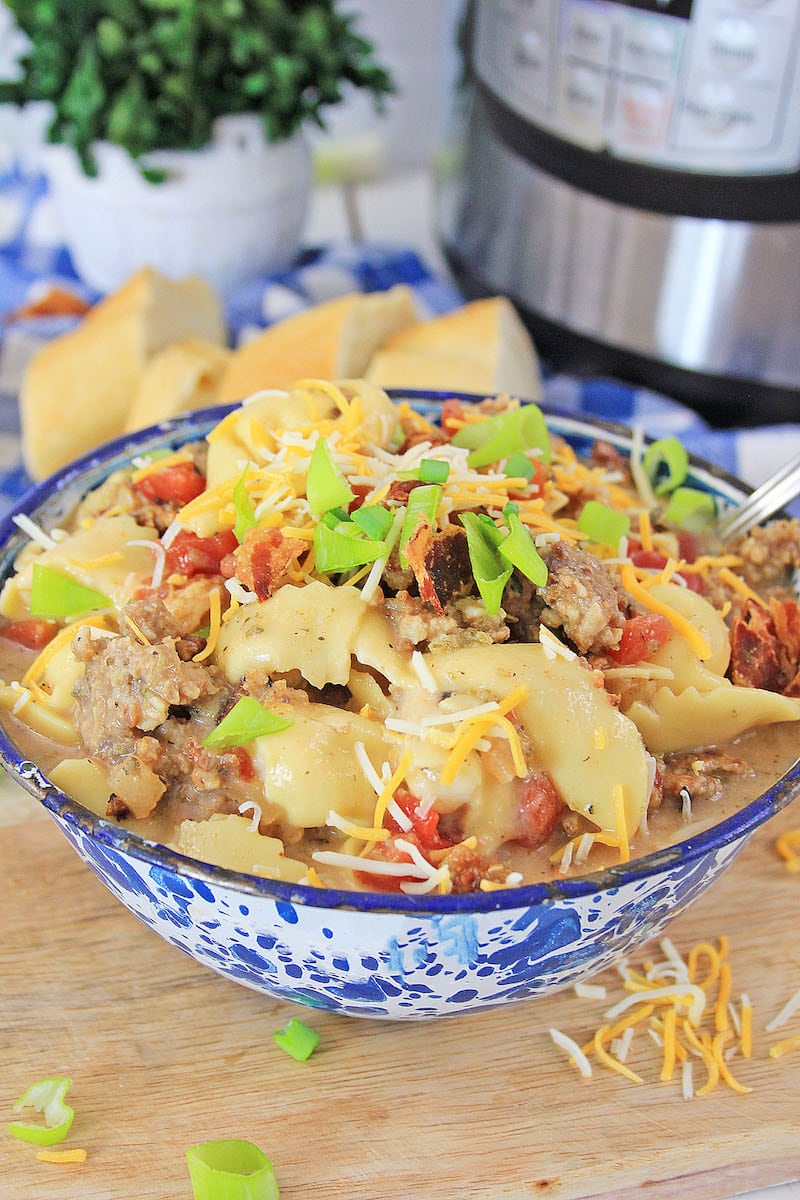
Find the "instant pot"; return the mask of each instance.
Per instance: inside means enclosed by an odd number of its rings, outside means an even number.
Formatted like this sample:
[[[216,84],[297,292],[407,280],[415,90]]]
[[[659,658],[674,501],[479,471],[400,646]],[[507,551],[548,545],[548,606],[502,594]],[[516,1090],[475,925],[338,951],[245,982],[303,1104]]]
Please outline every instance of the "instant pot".
[[[474,0],[464,13],[460,148],[439,191],[439,237],[456,277],[469,295],[503,292],[516,303],[544,357],[559,369],[610,374],[672,393],[720,424],[800,420],[800,0]]]

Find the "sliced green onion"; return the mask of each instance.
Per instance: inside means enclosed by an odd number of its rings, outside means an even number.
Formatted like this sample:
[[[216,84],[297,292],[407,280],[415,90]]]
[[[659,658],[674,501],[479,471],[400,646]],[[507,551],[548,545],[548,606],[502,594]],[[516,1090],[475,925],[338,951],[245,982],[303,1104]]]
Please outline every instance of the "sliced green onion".
[[[687,450],[676,436],[670,436],[655,441],[649,445],[642,458],[642,465],[652,484],[656,495],[660,496],[668,494],[681,484],[687,476],[689,459]]]
[[[548,572],[546,564],[536,549],[529,531],[516,514],[508,513],[506,518],[509,530],[508,536],[501,542],[498,548],[500,555],[538,587],[542,586],[547,582]]]
[[[336,529],[342,524],[350,523],[350,517],[347,511],[339,507],[330,510],[322,515],[320,519],[329,529]]]
[[[392,515],[387,509],[380,505],[364,505],[353,512],[352,519],[369,538],[375,540],[384,540],[392,524]]]
[[[251,1142],[237,1139],[228,1139],[196,1144],[186,1151],[186,1156],[195,1200],[279,1200],[279,1189],[272,1164],[265,1154]]]
[[[31,1086],[14,1105],[14,1111],[19,1112],[26,1108],[31,1108],[44,1116],[44,1124],[22,1121],[13,1122],[6,1125],[7,1131],[18,1139],[41,1146],[53,1145],[65,1140],[74,1119],[74,1110],[64,1103],[64,1097],[71,1084],[71,1078],[53,1078],[40,1081]]]
[[[425,458],[420,461],[419,468],[418,477],[420,481],[426,484],[436,483],[439,484],[444,483],[448,480],[450,473],[450,465],[446,460],[429,459]]]
[[[459,429],[451,440],[453,445],[469,449],[468,464],[472,469],[489,465],[520,451],[539,449],[543,463],[549,463],[551,455],[550,440],[543,414],[536,404],[526,404],[517,409],[491,417],[483,421],[468,424]]]
[[[274,734],[290,728],[294,723],[292,719],[279,716],[266,709],[253,697],[243,695],[216,728],[207,735],[203,742],[205,748],[222,750],[243,745],[258,737]]]
[[[40,563],[34,563],[32,571],[32,584],[30,606],[30,616],[54,619],[63,618],[69,619],[77,618],[91,612],[112,607],[113,603],[109,597],[76,581],[71,577]]]
[[[164,447],[154,449],[136,457],[133,462],[140,467],[173,455],[174,451],[168,449]]]
[[[310,1056],[320,1041],[320,1036],[298,1019],[292,1018],[285,1027],[273,1033],[273,1039],[278,1046],[298,1061],[306,1061]]]
[[[665,521],[689,532],[699,532],[716,517],[716,502],[710,493],[693,488],[679,487],[673,492],[663,516]]]
[[[345,477],[335,462],[326,438],[319,438],[313,450],[308,470],[306,484],[306,493],[311,513],[318,516],[334,508],[348,506],[355,497]]]
[[[244,542],[247,532],[257,525],[257,521],[254,508],[245,486],[248,469],[246,466],[241,476],[233,491],[233,501],[236,515],[234,529],[235,536],[240,545]]]
[[[436,516],[442,495],[441,485],[429,484],[416,487],[409,493],[406,512],[401,533],[399,554],[401,566],[407,567],[408,563],[403,551],[406,542],[412,537],[422,517],[434,528],[436,524]]]
[[[466,529],[469,554],[474,578],[488,614],[495,615],[500,609],[503,592],[513,569],[511,565],[507,565],[486,535],[485,525],[476,514],[468,512],[460,513],[460,519]]]
[[[507,519],[512,514],[516,516],[519,515],[519,505],[512,501],[506,503],[503,509],[503,516]]]
[[[353,529],[352,533],[343,526],[333,530],[321,523],[316,525],[314,532],[314,560],[316,570],[326,574],[341,573],[366,564],[374,562],[386,555],[386,544],[382,541],[370,540],[360,536],[361,530],[351,521]]]
[[[484,513],[479,513],[477,516],[480,523],[483,535],[493,548],[497,549],[505,536],[490,517]]]
[[[535,467],[527,455],[520,451],[516,451],[508,458],[505,468],[505,476],[512,478],[523,478],[529,483],[535,473]]]
[[[598,501],[588,500],[584,506],[577,523],[578,530],[586,535],[594,542],[616,547],[622,538],[628,535],[631,521],[627,515]]]

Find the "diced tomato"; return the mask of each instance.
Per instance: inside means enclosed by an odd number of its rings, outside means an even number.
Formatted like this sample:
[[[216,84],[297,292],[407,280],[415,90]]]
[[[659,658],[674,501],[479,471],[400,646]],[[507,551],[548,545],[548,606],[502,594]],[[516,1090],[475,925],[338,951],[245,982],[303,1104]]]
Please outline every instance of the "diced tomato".
[[[412,822],[413,832],[423,851],[438,850],[446,848],[452,844],[450,841],[443,839],[438,830],[439,813],[432,808],[423,813],[418,809],[421,803],[418,797],[407,791],[401,790],[395,794],[394,800]],[[387,827],[393,831],[405,836],[391,814],[387,814]]]
[[[649,569],[654,570],[663,569],[667,564],[667,558],[663,555],[656,551],[648,551],[639,549],[629,555],[634,566],[644,569]]]
[[[419,874],[411,874],[407,876],[387,875],[355,870],[354,874],[361,884],[374,890],[389,892],[400,892],[402,882],[419,882]],[[369,859],[387,862],[412,863],[411,857],[407,851],[397,846],[395,837],[390,837],[386,841],[377,843],[370,852]],[[416,834],[412,831],[399,833],[397,837],[417,846],[421,853],[425,853]]]
[[[682,560],[690,564],[696,561],[698,554],[697,542],[694,536],[689,532],[682,530],[677,532],[677,537],[679,553]]]
[[[199,495],[205,490],[206,482],[203,476],[192,463],[178,463],[147,475],[138,481],[135,486],[145,497],[155,502],[174,502],[183,506]]]
[[[533,772],[522,781],[519,802],[519,824],[514,840],[531,849],[535,849],[543,845],[554,831],[565,804],[564,800],[550,776],[545,772]]]
[[[59,630],[59,625],[55,622],[38,618],[32,618],[10,622],[0,629],[0,636],[5,638],[29,649],[40,650],[49,643]]]
[[[619,647],[615,650],[608,651],[609,658],[620,665],[633,665],[650,656],[668,641],[672,633],[672,627],[666,617],[660,614],[646,613],[634,617],[628,620],[623,628]]]
[[[667,557],[655,551],[638,550],[630,555],[631,562],[637,567],[652,570],[661,570],[667,565]],[[680,577],[689,589],[697,593],[703,593],[702,581],[698,573],[686,571],[685,573],[680,573]],[[694,561],[694,557],[685,559],[686,563]]]
[[[178,573],[190,577],[199,574],[219,574],[221,562],[227,555],[232,554],[238,544],[233,530],[220,532],[204,539],[187,530],[182,530],[175,538],[166,551],[165,570],[167,574]]]

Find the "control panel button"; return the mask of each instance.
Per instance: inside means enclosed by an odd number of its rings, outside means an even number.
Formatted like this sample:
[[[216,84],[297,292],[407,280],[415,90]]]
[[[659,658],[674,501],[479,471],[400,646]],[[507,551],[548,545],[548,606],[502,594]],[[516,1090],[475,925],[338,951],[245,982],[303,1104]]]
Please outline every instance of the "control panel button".
[[[656,16],[626,12],[622,24],[620,48],[620,66],[623,72],[666,81],[673,77],[678,61],[683,38],[683,22]]]
[[[610,65],[612,54],[613,18],[614,6],[602,4],[574,2],[566,7],[565,34],[565,49],[570,56],[600,65]]]
[[[739,17],[726,17],[718,22],[710,31],[709,40],[709,51],[712,59],[719,67],[728,72],[743,73],[750,70],[756,65],[761,48],[760,39],[755,28],[749,20]]]
[[[660,145],[664,139],[671,110],[671,94],[665,85],[632,79],[623,79],[618,86],[614,115],[615,144],[619,142],[630,145]]]
[[[560,79],[559,110],[566,134],[578,142],[589,145],[602,142],[608,83],[607,76],[602,70],[574,63],[564,65]]]

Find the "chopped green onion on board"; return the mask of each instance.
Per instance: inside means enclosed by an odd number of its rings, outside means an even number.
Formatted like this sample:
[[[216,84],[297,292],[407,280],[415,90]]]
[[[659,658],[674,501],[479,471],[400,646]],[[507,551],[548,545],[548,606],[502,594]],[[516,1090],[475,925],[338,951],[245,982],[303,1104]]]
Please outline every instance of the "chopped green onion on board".
[[[223,1139],[194,1145],[186,1152],[186,1156],[195,1200],[279,1200],[279,1188],[271,1161],[256,1145],[249,1141],[237,1139]]]
[[[74,1110],[63,1101],[72,1079],[62,1077],[42,1080],[32,1085],[13,1106],[17,1113],[29,1107],[44,1116],[44,1124],[26,1121],[16,1121],[6,1125],[6,1130],[15,1138],[41,1146],[56,1145],[65,1139],[73,1122]]]
[[[320,1040],[320,1035],[296,1018],[292,1018],[285,1027],[273,1033],[273,1039],[278,1046],[298,1061],[306,1061],[314,1051]]]

